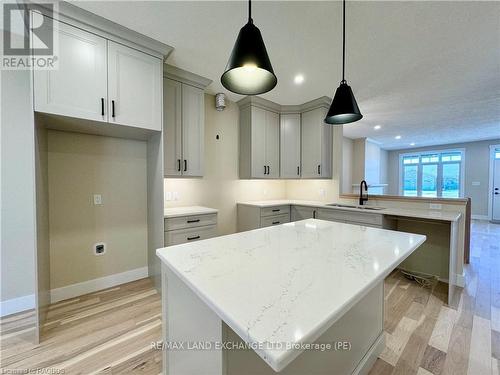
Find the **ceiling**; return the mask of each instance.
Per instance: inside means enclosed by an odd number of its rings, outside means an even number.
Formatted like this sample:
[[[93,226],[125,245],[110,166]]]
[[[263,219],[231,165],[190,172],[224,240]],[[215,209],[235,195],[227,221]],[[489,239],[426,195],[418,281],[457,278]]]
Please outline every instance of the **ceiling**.
[[[360,122],[344,125],[344,135],[351,138],[368,137],[378,142],[386,149],[398,149],[422,146],[500,138],[500,2],[408,1],[383,2],[379,1],[352,1],[347,3],[347,56],[346,77],[354,92],[364,117]],[[324,95],[332,97],[341,77],[341,2],[254,1],[252,12],[255,25],[261,29],[278,81],[276,88],[262,97],[282,104],[300,104]],[[212,93],[224,92],[234,101],[242,97],[230,93],[221,86],[220,80],[238,31],[246,21],[247,4],[243,1],[193,2],[151,1],[86,1],[73,4],[175,47],[168,63],[214,80],[207,90]],[[304,74],[305,80],[301,85],[294,84],[294,75]],[[375,124],[382,127],[378,130],[374,129]]]

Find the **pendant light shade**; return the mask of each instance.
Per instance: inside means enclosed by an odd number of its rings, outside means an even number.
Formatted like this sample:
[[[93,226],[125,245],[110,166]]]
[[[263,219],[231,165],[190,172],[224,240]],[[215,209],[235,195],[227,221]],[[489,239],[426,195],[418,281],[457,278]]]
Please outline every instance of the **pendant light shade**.
[[[343,49],[342,72],[342,80],[339,87],[337,89],[326,117],[324,121],[329,124],[338,125],[354,122],[359,120],[363,117],[360,111],[351,88],[347,83],[344,77],[345,75],[345,0],[343,0]]]
[[[221,78],[221,82],[224,87],[229,90],[236,93],[246,95],[255,95],[262,94],[271,90],[277,85],[277,78],[274,73],[260,30],[254,25],[251,16],[251,3],[249,0],[249,19],[247,24],[242,27],[239,33],[224,72]]]
[[[351,88],[344,80],[337,89],[334,97],[324,122],[331,124],[342,124],[354,122],[359,120],[363,117],[359,109]]]

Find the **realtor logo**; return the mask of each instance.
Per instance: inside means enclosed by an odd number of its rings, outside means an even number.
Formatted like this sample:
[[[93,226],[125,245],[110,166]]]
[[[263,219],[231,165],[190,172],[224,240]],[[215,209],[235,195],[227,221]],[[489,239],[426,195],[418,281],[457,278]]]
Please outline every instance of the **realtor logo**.
[[[55,29],[58,23],[54,19],[54,4],[48,3],[41,4],[29,3],[3,3],[3,42],[1,68],[6,69],[24,70],[27,69],[56,69],[55,65],[57,58],[55,55]]]

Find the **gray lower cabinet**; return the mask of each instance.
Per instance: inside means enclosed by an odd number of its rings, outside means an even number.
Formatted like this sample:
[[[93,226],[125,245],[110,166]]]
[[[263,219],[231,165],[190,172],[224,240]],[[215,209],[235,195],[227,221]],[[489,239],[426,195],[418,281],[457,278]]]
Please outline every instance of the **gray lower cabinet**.
[[[267,227],[269,226],[282,224],[290,222],[290,205],[282,205],[262,207],[240,204],[239,203],[237,208],[238,232]]]
[[[202,215],[198,215],[180,216],[172,218],[165,218],[164,221],[165,226],[164,241],[164,246],[169,246],[211,238],[217,236],[217,214],[204,214]]]
[[[317,218],[317,216],[318,208],[314,207],[304,206],[300,206],[292,205],[291,208],[291,221],[298,221],[307,219],[312,218]]]
[[[363,212],[361,213],[343,210],[329,209],[320,208],[318,211],[317,216],[318,219],[331,221],[340,222],[351,224],[355,224],[372,227],[383,228],[383,222],[384,222],[382,214]]]

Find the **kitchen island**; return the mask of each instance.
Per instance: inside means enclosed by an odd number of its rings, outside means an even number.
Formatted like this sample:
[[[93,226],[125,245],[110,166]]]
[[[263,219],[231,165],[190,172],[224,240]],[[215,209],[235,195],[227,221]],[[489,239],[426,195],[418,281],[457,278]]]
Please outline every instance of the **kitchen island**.
[[[188,374],[269,374],[280,372],[284,374],[326,374],[335,369],[336,374],[364,373],[370,368],[383,347],[383,279],[425,241],[425,236],[348,224],[310,219],[156,250],[162,262],[162,276],[164,373],[169,375]],[[243,343],[247,344],[247,350],[240,349]]]

